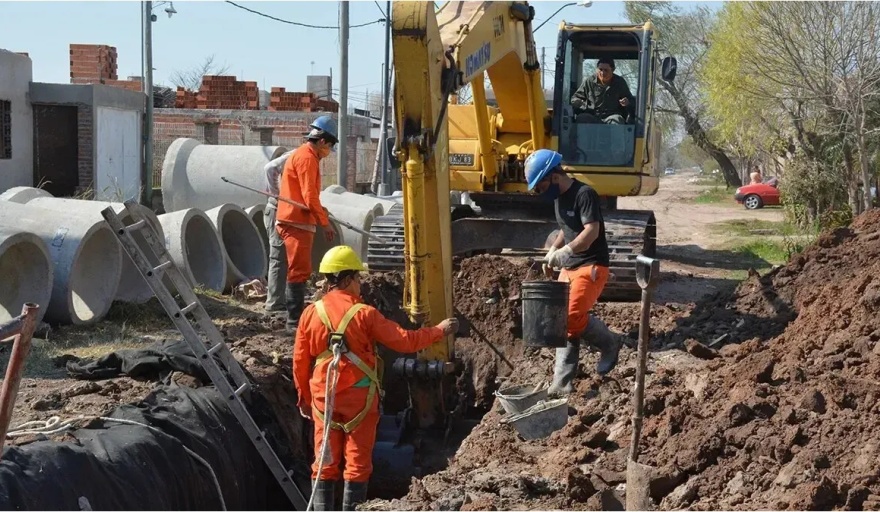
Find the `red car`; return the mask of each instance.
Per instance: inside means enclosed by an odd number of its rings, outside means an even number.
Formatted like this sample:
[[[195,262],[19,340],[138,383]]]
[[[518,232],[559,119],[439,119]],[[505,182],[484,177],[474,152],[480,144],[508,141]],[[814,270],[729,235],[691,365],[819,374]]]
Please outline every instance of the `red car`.
[[[778,189],[778,182],[776,178],[771,178],[763,183],[746,185],[739,188],[735,191],[734,199],[739,203],[744,205],[746,209],[758,209],[767,206],[780,205],[780,193]]]

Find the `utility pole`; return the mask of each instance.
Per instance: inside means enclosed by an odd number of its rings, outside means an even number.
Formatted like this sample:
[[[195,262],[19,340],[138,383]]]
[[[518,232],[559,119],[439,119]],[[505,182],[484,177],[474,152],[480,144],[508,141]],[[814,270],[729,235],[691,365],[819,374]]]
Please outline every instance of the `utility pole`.
[[[349,130],[348,107],[348,57],[349,35],[349,6],[347,1],[343,0],[340,3],[340,75],[340,92],[338,133],[339,139],[337,157],[338,162],[337,177],[337,184],[344,187],[347,183],[348,157],[348,134]]]
[[[544,93],[545,85],[545,47],[541,47],[541,76],[542,94]]]
[[[152,1],[144,1],[143,5],[144,11],[143,15],[144,25],[143,29],[144,35],[144,75],[143,90],[146,96],[145,111],[143,126],[144,171],[142,175],[144,180],[143,185],[142,204],[148,208],[152,209],[153,183],[153,76],[152,53]]]
[[[391,90],[390,81],[390,47],[391,25],[391,4],[390,0],[386,2],[386,23],[385,46],[385,61],[383,69],[383,106],[381,120],[381,129],[380,146],[382,153],[381,170],[382,168],[381,181],[382,185],[381,190],[382,195],[390,195],[394,185],[390,182],[389,169],[390,156],[387,151],[388,129],[387,125],[388,123],[387,114],[389,107]]]

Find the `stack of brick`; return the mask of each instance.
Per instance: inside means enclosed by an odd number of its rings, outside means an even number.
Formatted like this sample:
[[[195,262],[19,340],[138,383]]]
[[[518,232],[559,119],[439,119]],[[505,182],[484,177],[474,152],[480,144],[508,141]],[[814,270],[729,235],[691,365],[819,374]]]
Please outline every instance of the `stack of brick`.
[[[338,104],[332,101],[319,99],[312,93],[286,92],[284,87],[272,87],[270,95],[270,103],[268,110],[275,111],[326,112],[338,112]]]
[[[255,81],[237,81],[234,76],[217,76],[207,75],[203,77],[201,86],[197,95],[195,108],[204,109],[258,110],[259,106],[259,90]]]
[[[197,93],[186,89],[182,87],[177,88],[175,103],[175,108],[193,109],[197,108]]]
[[[121,88],[132,91],[139,92],[144,89],[140,80],[118,80],[117,71],[117,55],[115,47],[104,45],[70,44],[70,78],[72,84],[102,84]]]

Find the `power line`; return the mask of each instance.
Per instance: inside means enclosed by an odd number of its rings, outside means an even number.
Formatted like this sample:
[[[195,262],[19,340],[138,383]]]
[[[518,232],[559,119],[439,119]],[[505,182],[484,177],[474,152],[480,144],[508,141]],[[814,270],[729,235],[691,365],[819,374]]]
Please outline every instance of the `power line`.
[[[290,21],[275,17],[249,8],[235,3],[229,0],[225,0],[225,2],[238,8],[269,19],[287,24],[308,28],[321,29],[331,29],[335,30],[339,29],[339,26],[332,26],[314,25]],[[385,18],[374,21],[360,24],[358,24],[349,26],[349,28],[358,28],[380,23],[385,23]]]
[[[384,11],[380,5],[377,0],[374,0],[374,3],[378,9],[379,9],[381,14],[382,14],[385,19],[388,19],[388,16]]]

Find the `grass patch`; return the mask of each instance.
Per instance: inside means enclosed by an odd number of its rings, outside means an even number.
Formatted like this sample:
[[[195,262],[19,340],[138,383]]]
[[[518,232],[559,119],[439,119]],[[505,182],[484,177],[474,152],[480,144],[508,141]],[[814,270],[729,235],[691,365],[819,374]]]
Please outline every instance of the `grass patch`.
[[[798,234],[798,228],[784,221],[770,221],[755,219],[734,219],[711,224],[711,228],[714,233],[742,237],[767,236],[792,236]]]
[[[746,257],[762,260],[772,265],[781,264],[785,263],[789,257],[788,248],[783,241],[767,240],[751,240],[742,245],[732,248],[733,252],[740,254]]]
[[[726,187],[714,187],[704,190],[692,200],[697,204],[721,204],[726,203],[731,204],[735,204],[732,194]]]

